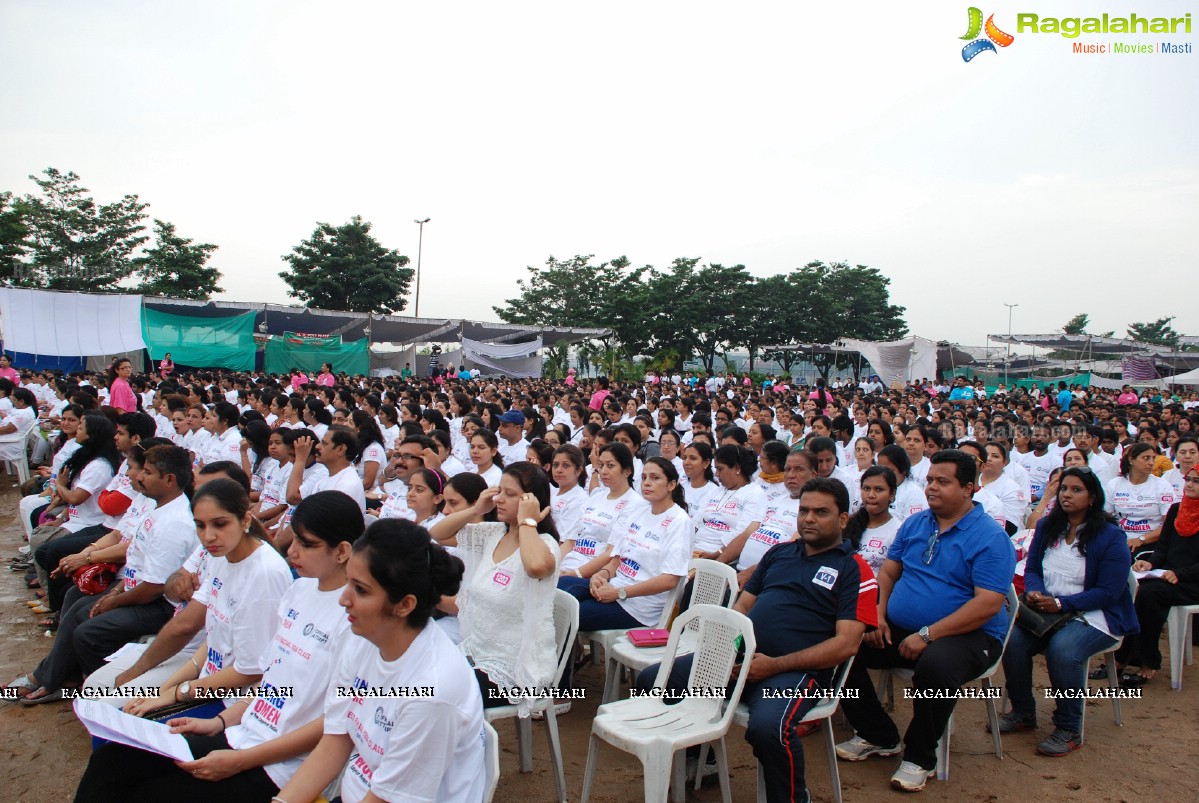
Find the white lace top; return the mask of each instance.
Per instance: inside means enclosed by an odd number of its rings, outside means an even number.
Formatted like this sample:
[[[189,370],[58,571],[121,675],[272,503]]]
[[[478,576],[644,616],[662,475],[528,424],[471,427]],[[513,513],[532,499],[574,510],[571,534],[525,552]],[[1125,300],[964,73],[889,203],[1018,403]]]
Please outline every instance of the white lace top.
[[[457,535],[458,554],[466,566],[458,602],[462,636],[461,648],[477,668],[485,672],[490,680],[502,689],[526,689],[552,686],[557,666],[553,611],[558,569],[543,579],[534,580],[524,570],[519,549],[497,564],[493,558],[495,548],[507,531],[507,525],[500,523],[467,524]],[[559,548],[552,536],[542,534],[541,538],[558,562]],[[527,696],[513,695],[510,700],[521,707],[520,716],[528,716]]]

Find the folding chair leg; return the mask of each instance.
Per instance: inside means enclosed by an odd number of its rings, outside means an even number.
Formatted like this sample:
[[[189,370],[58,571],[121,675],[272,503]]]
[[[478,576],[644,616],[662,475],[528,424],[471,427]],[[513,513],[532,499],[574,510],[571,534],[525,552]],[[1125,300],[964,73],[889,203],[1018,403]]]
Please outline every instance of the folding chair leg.
[[[823,724],[823,730],[830,775],[830,783],[833,795],[834,803],[842,803],[842,796],[838,762],[836,754],[836,738],[834,733],[833,724],[830,717]]]
[[[598,757],[599,739],[594,733],[590,736],[589,741],[581,799],[580,803],[588,803],[590,792]]]
[[[516,717],[514,721],[516,732],[521,773],[527,773],[532,772],[531,742],[532,736],[532,724],[530,718]]]
[[[553,704],[547,707],[545,714],[545,725],[549,747],[551,765],[555,775],[555,780],[557,787],[559,803],[567,803],[567,792],[559,733]]]
[[[1123,725],[1121,701],[1117,691],[1119,687],[1117,677],[1116,660],[1115,651],[1110,651],[1105,654],[1109,688],[1113,691],[1112,697],[1114,710],[1115,723],[1119,726]]]
[[[936,775],[939,780],[943,781],[948,780],[949,775],[948,771],[949,765],[949,751],[951,735],[954,719],[952,714],[937,745],[936,752]]]
[[[723,803],[731,803],[731,790],[729,780],[729,768],[725,741],[723,737],[721,739],[713,743],[717,764],[719,781]],[[698,767],[696,777],[702,779],[702,767]]]
[[[1188,635],[1190,614],[1182,607],[1174,607],[1169,610],[1167,618],[1167,629],[1170,654],[1171,686],[1172,690],[1182,690],[1182,674],[1185,646]]]

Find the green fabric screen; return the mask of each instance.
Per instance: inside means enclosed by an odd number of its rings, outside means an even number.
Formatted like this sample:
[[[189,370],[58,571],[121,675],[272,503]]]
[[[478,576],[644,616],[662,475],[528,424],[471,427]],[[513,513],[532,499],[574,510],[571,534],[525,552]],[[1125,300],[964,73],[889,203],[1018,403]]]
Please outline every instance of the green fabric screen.
[[[179,364],[199,368],[221,368],[248,372],[254,369],[256,346],[254,339],[255,312],[219,318],[191,317],[156,311],[143,307],[143,329],[145,342],[153,360],[160,360],[167,351],[171,353],[173,361]]]
[[[268,373],[283,374],[296,367],[314,376],[324,362],[332,363],[334,372],[344,372],[351,375],[359,374],[366,375],[369,369],[368,341],[364,339],[353,341],[318,345],[314,343],[302,344],[288,341],[279,337],[271,337],[265,348],[264,370]]]

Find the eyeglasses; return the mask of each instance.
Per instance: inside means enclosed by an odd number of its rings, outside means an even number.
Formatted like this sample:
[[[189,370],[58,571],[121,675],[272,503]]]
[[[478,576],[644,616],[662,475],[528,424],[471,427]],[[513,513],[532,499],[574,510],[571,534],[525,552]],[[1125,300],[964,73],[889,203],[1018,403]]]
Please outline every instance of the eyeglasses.
[[[934,556],[936,545],[940,534],[939,525],[934,522],[933,531],[927,543],[927,548],[923,556],[923,562],[927,565],[931,564],[932,557]]]

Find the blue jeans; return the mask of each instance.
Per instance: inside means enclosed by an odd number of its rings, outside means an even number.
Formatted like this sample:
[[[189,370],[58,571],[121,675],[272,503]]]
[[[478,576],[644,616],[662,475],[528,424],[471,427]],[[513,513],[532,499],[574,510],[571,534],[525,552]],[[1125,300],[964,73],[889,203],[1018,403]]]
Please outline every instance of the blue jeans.
[[[1036,720],[1036,702],[1033,694],[1032,657],[1040,652],[1045,655],[1051,686],[1055,691],[1076,690],[1081,695],[1087,684],[1086,672],[1090,657],[1114,645],[1116,640],[1080,619],[1073,619],[1046,637],[1036,637],[1017,624],[1013,629],[1003,657],[1003,664],[1007,692],[1015,712],[1024,717]],[[1055,727],[1079,734],[1085,701],[1082,697],[1059,697],[1055,701],[1053,720]]]
[[[602,603],[591,597],[589,579],[566,576],[558,579],[558,587],[578,599],[580,604],[580,632],[620,629],[632,629],[650,626],[637,620],[625,611],[618,602]]]

